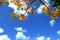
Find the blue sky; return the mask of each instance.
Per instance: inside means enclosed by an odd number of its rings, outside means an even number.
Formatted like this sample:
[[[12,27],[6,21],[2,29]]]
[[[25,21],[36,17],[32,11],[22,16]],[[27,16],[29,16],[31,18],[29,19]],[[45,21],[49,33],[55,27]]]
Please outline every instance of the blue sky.
[[[0,37],[1,39],[0,40],[5,40],[6,39],[6,40],[18,40],[19,38],[21,38],[20,40],[57,40],[57,38],[60,38],[60,18],[58,18],[58,20],[56,21],[55,24],[52,26],[49,24],[50,18],[46,16],[43,12],[42,14],[39,14],[36,12],[37,15],[35,16],[34,15],[29,15],[28,18],[26,21],[19,21],[18,19],[15,20],[11,18],[11,13],[13,13],[13,11],[15,10],[9,7],[5,6],[0,7]],[[7,38],[3,39],[4,38],[4,36]],[[17,35],[20,35],[20,36],[17,36]],[[23,39],[25,37],[25,39]],[[40,38],[40,39],[37,38]],[[22,29],[20,30],[20,29]],[[18,38],[16,39],[16,38]],[[49,39],[49,38],[51,38]],[[21,34],[21,35],[20,34]],[[3,37],[3,38],[2,37]],[[22,38],[21,37],[22,37]],[[60,40],[60,39],[59,40]]]

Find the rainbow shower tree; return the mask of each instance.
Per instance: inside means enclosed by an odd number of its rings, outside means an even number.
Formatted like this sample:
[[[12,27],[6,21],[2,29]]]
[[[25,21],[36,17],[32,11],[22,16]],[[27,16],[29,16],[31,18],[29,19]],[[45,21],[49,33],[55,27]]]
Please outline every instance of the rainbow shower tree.
[[[41,4],[42,4],[43,8],[42,6],[42,10],[44,13],[45,14],[49,17],[50,17],[53,22],[55,22],[58,18],[60,15],[60,0],[0,0],[0,6],[5,5],[14,9],[14,13],[12,14],[11,15],[12,18],[17,18],[21,21],[24,21],[29,17],[27,16],[31,14],[36,15],[34,9],[34,8],[38,7],[35,5],[34,6],[30,4],[38,2]],[[53,4],[53,8],[51,9],[55,8],[56,10],[55,12],[54,10],[52,11],[50,10],[51,6],[50,7],[50,3],[46,4],[46,1],[52,2]]]

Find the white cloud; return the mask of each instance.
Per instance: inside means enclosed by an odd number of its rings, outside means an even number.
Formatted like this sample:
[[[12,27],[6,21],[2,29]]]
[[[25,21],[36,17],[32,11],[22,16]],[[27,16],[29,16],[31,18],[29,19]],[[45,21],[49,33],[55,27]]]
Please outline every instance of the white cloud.
[[[30,37],[25,35],[21,32],[17,32],[16,36],[16,40],[30,40]]]
[[[35,11],[40,14],[43,12],[42,10],[44,6],[45,5],[40,5],[40,7],[37,7],[39,8]]]
[[[60,30],[56,32],[58,33],[56,34],[60,35]]]
[[[29,36],[27,36],[23,33],[25,32],[20,32],[25,30],[21,27],[18,27],[14,29],[18,31],[15,37],[16,37],[16,40],[51,40],[51,39],[52,38],[43,36],[33,37],[33,39]]]
[[[47,3],[51,0],[43,0]]]
[[[51,38],[49,37],[47,37],[47,40],[51,40]]]
[[[1,27],[0,29],[0,33],[3,33],[4,31]]]
[[[27,30],[26,30],[21,27],[19,27],[15,28],[16,31],[23,32],[27,32]]]
[[[37,37],[37,40],[45,40],[45,37],[43,36],[39,36],[41,37]]]
[[[39,38],[38,36],[36,40],[51,40],[51,38],[49,37],[46,38],[45,36],[40,36]]]
[[[53,26],[55,22],[55,20],[52,20],[49,22],[51,26]]]
[[[0,35],[0,40],[12,40],[7,36],[9,35]]]
[[[16,35],[16,40],[30,40],[30,37],[25,35],[24,36],[24,32],[26,32],[26,30],[21,27],[14,28],[16,29],[14,30],[18,31]]]

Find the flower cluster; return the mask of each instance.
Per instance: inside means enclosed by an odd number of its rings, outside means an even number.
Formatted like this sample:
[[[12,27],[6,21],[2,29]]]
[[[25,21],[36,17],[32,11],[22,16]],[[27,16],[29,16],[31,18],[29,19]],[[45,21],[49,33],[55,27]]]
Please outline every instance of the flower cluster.
[[[14,13],[11,14],[12,19],[13,18],[17,18],[21,21],[25,21],[28,17],[29,14],[34,14],[35,15],[34,7],[35,9],[36,7],[36,5],[32,6],[30,5],[34,2],[38,2],[37,1],[44,5],[43,9],[42,6],[39,10],[38,8],[38,13],[39,11],[41,12],[42,11],[47,15],[52,18],[50,19],[56,21],[57,19],[60,15],[60,1],[58,0],[51,0],[49,1],[53,2],[53,7],[51,12],[50,9],[51,8],[50,4],[45,4],[45,1],[48,2],[47,0],[0,0],[0,6],[4,5],[3,4],[8,6],[9,7],[13,8],[14,9]],[[55,12],[53,9],[54,7],[56,10]],[[41,9],[42,10],[40,10],[40,9]]]
[[[18,17],[20,21],[23,21],[27,19],[28,14],[33,14],[34,12],[33,8],[36,6],[34,6],[30,7],[30,1],[28,0],[9,0],[10,5],[11,5],[11,3],[15,5],[15,10],[14,14],[11,15],[13,18]],[[10,6],[10,7],[11,7],[12,6]]]
[[[47,5],[43,7],[43,12],[47,15],[52,17],[53,18],[51,19],[56,21],[57,19],[60,15],[60,6],[56,7],[56,11],[52,10],[54,11],[50,11],[50,5],[48,3]]]

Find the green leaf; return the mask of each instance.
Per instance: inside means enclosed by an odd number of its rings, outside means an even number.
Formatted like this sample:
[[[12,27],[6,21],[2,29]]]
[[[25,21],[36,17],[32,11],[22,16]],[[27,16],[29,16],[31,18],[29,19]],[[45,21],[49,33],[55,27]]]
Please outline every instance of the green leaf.
[[[34,10],[32,10],[27,13],[29,14],[33,14],[34,12]]]
[[[49,1],[54,1],[55,2],[57,0],[51,0]]]
[[[55,4],[54,3],[53,7],[57,7],[59,5]]]
[[[29,0],[30,4],[37,1],[38,0]]]
[[[0,7],[3,3],[4,2],[0,2]]]
[[[4,2],[5,5],[9,5],[9,3],[8,2]]]
[[[16,17],[16,15],[15,14],[11,14],[11,17],[15,19]]]

